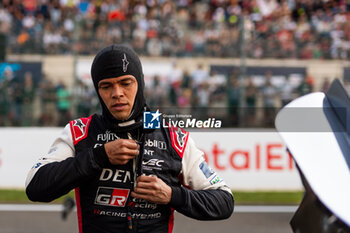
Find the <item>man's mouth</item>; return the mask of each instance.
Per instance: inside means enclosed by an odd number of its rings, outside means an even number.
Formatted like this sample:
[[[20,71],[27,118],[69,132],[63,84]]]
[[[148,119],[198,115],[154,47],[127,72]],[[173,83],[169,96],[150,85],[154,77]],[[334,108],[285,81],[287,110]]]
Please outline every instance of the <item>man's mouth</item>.
[[[120,111],[124,110],[127,106],[129,104],[123,103],[119,103],[112,105],[112,109],[117,110],[115,111]]]

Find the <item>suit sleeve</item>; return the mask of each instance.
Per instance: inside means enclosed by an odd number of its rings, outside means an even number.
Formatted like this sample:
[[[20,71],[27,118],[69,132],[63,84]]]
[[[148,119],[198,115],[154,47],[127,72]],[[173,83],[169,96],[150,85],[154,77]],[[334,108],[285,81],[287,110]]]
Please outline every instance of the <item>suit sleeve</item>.
[[[73,189],[79,186],[89,178],[101,169],[102,164],[108,160],[103,146],[94,149],[92,148],[87,148],[83,151],[76,154],[69,124],[64,129],[60,136],[53,143],[47,155],[41,157],[28,173],[26,181],[26,194],[31,201],[49,202],[67,193]]]
[[[177,211],[189,217],[201,220],[217,220],[229,218],[233,211],[234,205],[234,201],[232,193],[230,189],[221,178],[217,175],[215,171],[210,168],[204,159],[203,152],[196,147],[194,141],[189,137],[183,156],[182,163],[183,186],[179,187],[172,187],[172,195],[170,205]]]

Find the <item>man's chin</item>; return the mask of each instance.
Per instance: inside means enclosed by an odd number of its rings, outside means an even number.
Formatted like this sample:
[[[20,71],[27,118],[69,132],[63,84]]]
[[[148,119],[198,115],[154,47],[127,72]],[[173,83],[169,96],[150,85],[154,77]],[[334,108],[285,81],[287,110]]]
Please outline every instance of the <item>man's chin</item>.
[[[128,119],[129,115],[130,114],[126,113],[121,112],[119,113],[114,113],[113,116],[114,118],[120,121],[124,121]]]

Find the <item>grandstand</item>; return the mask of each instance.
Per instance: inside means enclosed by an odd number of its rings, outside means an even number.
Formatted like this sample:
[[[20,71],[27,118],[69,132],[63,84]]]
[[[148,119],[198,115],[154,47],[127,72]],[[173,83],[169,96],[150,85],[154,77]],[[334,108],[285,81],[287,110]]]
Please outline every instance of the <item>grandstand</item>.
[[[113,43],[126,43],[133,47],[142,57],[147,84],[146,94],[151,106],[166,110],[177,108],[181,111],[203,118],[214,117],[224,120],[224,127],[273,127],[274,112],[292,99],[312,91],[325,91],[333,78],[344,79],[346,86],[349,78],[348,59],[350,46],[350,2],[337,0],[322,1],[318,0],[240,0],[215,0],[197,1],[191,0],[123,1],[45,0],[3,0],[0,4],[0,58],[3,62],[0,68],[0,126],[54,126],[66,124],[69,119],[90,114],[97,111],[97,100],[89,81],[89,66],[95,53],[104,46]]]

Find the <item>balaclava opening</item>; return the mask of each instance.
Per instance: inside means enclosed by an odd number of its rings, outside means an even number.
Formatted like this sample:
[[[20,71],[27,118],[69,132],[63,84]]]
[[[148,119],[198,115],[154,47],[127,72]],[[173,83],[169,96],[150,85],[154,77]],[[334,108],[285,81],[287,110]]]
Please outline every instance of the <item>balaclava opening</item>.
[[[105,48],[98,52],[93,61],[91,69],[91,74],[94,85],[102,107],[102,114],[111,127],[122,129],[133,127],[132,128],[138,127],[142,125],[142,115],[145,105],[145,100],[143,92],[144,90],[144,79],[141,62],[137,54],[130,48],[124,45],[114,44]],[[110,78],[122,76],[125,75],[132,75],[137,79],[138,88],[132,110],[129,117],[125,121],[118,120],[110,113],[104,102],[99,94],[98,87],[99,81]]]

